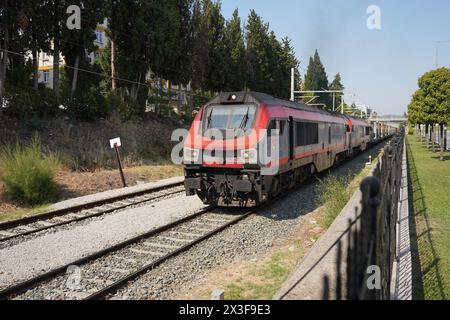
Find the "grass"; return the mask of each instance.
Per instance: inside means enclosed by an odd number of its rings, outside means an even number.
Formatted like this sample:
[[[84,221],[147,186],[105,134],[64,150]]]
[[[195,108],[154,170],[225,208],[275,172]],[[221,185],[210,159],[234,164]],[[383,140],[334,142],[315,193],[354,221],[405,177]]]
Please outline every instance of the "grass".
[[[334,175],[327,176],[325,179],[320,181],[316,190],[318,204],[323,204],[324,208],[324,214],[320,222],[326,229],[330,226],[345,206],[351,197],[353,191],[348,187],[353,178],[350,173],[344,176],[338,177]]]
[[[414,136],[407,136],[407,143],[409,174],[410,212],[415,218],[411,221],[413,234],[412,238],[413,252],[413,290],[415,299],[437,300],[450,298],[450,165],[449,160],[443,162],[439,160],[439,153],[433,153],[426,149],[426,146],[417,141]]]
[[[15,220],[35,215],[40,214],[44,212],[48,209],[50,205],[48,204],[43,204],[45,205],[40,205],[32,208],[19,210],[6,214],[0,214],[0,222],[12,221]]]
[[[228,284],[225,289],[225,300],[267,300],[272,298],[287,278],[301,257],[302,253],[299,249],[301,245],[298,240],[296,243],[282,248],[273,253],[270,257],[259,263],[251,266],[245,271],[243,276]]]
[[[38,139],[34,138],[28,146],[22,146],[18,142],[14,148],[10,146],[2,148],[0,156],[0,178],[5,185],[8,193],[12,199],[23,202],[28,204],[37,205],[54,201],[57,197],[57,188],[54,179],[56,173],[59,166],[59,161],[54,155],[43,155],[40,143]]]

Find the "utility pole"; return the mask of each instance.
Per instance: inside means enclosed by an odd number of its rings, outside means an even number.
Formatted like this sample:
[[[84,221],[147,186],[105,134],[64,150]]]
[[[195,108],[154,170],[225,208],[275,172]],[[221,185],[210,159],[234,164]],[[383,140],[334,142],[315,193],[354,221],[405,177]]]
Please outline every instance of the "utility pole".
[[[295,101],[294,90],[295,92],[295,69],[293,68],[291,68],[291,92],[290,99],[291,101]]]
[[[112,87],[112,91],[114,92],[116,88],[115,71],[115,47],[114,42],[111,38],[111,69]]]

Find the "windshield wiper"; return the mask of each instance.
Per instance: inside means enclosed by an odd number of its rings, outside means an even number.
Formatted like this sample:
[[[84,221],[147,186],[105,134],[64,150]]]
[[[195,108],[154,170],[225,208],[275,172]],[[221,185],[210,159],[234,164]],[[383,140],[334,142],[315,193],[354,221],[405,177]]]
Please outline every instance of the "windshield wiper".
[[[249,119],[249,116],[250,108],[248,108],[247,111],[246,115],[243,117],[240,127],[239,125],[240,130],[242,128],[243,130],[246,126]]]
[[[211,110],[207,119],[207,125],[206,129],[209,129],[211,124],[213,110]]]

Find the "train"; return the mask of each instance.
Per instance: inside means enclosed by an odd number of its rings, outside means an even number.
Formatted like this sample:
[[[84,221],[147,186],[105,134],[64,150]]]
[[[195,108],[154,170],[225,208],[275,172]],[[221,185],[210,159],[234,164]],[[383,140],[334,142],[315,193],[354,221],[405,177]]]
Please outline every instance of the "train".
[[[197,196],[206,204],[215,206],[234,207],[256,207],[308,180],[313,175],[327,170],[358,153],[367,149],[370,145],[395,133],[395,128],[385,128],[380,132],[367,121],[296,102],[288,101],[258,92],[245,91],[241,92],[223,92],[204,105],[196,115],[184,142],[183,159],[186,196]]]

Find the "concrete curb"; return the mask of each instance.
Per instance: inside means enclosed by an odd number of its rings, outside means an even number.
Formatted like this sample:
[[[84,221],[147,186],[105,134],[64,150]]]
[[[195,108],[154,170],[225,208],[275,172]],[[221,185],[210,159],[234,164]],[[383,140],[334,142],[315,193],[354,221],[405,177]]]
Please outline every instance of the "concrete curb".
[[[410,237],[409,222],[410,217],[409,210],[408,179],[408,169],[406,153],[406,139],[405,141],[402,164],[402,181],[400,194],[399,211],[397,226],[397,259],[395,263],[392,282],[394,287],[391,291],[393,300],[412,300],[412,261]]]
[[[63,211],[76,210],[86,206],[92,205],[98,202],[104,202],[118,200],[125,197],[139,194],[165,188],[172,187],[178,185],[184,181],[184,177],[180,176],[140,185],[124,188],[111,190],[99,193],[76,198],[67,200],[53,204],[46,210],[36,215],[32,216],[32,218],[49,215]],[[0,228],[13,223],[18,220],[13,220],[0,223]],[[29,218],[27,217],[23,219]]]

